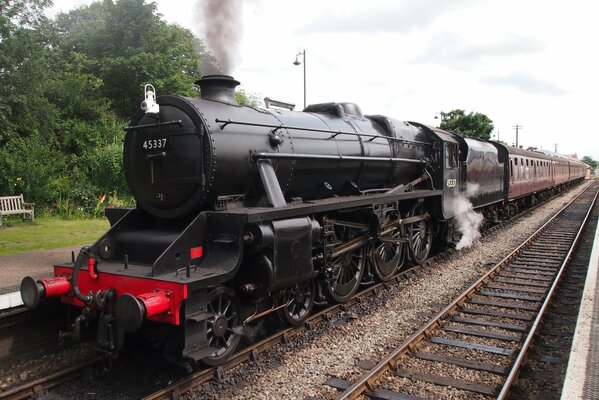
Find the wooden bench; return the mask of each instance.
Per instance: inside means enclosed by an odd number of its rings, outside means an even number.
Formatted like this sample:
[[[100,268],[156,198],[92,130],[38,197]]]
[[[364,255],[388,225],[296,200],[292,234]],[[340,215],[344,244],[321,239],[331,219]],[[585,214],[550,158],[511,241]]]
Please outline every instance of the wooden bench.
[[[18,196],[6,196],[0,197],[0,227],[2,226],[2,222],[3,216],[8,215],[15,215],[22,214],[24,220],[26,215],[29,215],[29,219],[34,220],[34,203],[25,203],[22,194]]]

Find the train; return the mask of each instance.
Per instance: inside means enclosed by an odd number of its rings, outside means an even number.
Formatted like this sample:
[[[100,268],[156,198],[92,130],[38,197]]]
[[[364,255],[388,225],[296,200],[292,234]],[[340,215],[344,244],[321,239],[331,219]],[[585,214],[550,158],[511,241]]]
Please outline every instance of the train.
[[[137,206],[105,210],[112,227],[92,245],[84,247],[67,262],[54,266],[54,277],[46,279],[23,278],[20,291],[24,304],[32,309],[45,299],[56,298],[80,311],[66,337],[79,338],[83,326],[95,320],[97,348],[107,356],[117,357],[127,335],[144,334],[159,336],[169,359],[187,363],[222,364],[236,351],[246,328],[268,315],[277,316],[287,325],[303,325],[316,304],[347,302],[363,284],[391,280],[405,263],[423,263],[429,257],[433,244],[455,244],[460,235],[453,202],[467,193],[470,203],[491,224],[584,179],[586,165],[578,161],[469,137],[416,122],[402,121],[382,115],[364,115],[357,104],[335,102],[310,105],[301,111],[241,106],[236,102],[235,89],[239,82],[230,76],[212,75],[199,79],[200,97],[155,96],[155,90],[146,88],[144,101],[126,129],[123,158],[126,179]]]

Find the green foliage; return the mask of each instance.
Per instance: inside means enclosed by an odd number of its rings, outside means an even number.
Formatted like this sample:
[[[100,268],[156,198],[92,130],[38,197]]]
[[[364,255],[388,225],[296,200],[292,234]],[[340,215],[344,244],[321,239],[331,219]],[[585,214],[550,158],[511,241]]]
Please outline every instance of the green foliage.
[[[597,168],[599,168],[599,162],[593,159],[592,157],[588,156],[584,156],[581,161],[589,165],[590,165],[594,172]]]
[[[10,36],[0,42],[0,110],[2,110],[2,124],[0,124],[0,144],[3,144],[13,136],[26,136],[33,133],[43,133],[55,122],[55,110],[44,94],[48,82],[43,79],[51,70],[51,57],[48,50],[39,44],[44,39],[38,32],[28,29],[19,29]]]
[[[58,145],[53,138],[34,133],[28,137],[17,137],[13,139],[0,149],[0,191],[1,195],[25,194],[26,201],[31,201],[43,204],[48,204],[59,195],[59,191],[49,180],[53,177],[62,175],[66,166],[65,160],[59,156]]]
[[[9,38],[17,31],[21,29],[35,28],[40,22],[44,20],[43,11],[45,7],[51,5],[51,0],[3,0],[0,4],[0,43]]]
[[[178,26],[169,25],[158,16],[155,3],[146,4],[144,0],[120,0],[115,2],[108,0],[94,4],[57,16],[55,41],[58,48],[82,54],[89,62],[86,66],[86,71],[96,76],[103,82],[102,93],[110,101],[118,115],[123,118],[127,118],[139,107],[143,85],[150,82],[154,85],[159,93],[174,93],[185,95],[193,95],[193,83],[198,74],[199,57],[194,50],[194,36],[190,31]]]
[[[257,96],[253,94],[249,94],[243,89],[238,89],[235,91],[235,95],[237,102],[241,105],[251,107],[256,107],[260,104],[260,100]]]
[[[484,114],[471,112],[466,115],[465,111],[460,109],[455,109],[448,112],[441,112],[441,121],[440,128],[452,131],[463,136],[474,137],[487,140],[489,139],[494,128],[493,121]]]
[[[199,95],[194,83],[199,76],[199,63],[205,52],[202,43],[189,30],[166,23],[156,11],[156,5],[142,0],[102,0],[59,15],[53,21],[44,17],[44,9],[51,4],[51,0],[0,0],[0,195],[23,194],[28,201],[36,202],[36,211],[46,209],[63,217],[76,218],[88,215],[101,215],[106,205],[125,205],[133,202],[124,178],[122,159],[123,128],[142,100],[143,84],[152,83],[159,94]],[[242,90],[236,94],[241,104],[256,106],[260,100]]]

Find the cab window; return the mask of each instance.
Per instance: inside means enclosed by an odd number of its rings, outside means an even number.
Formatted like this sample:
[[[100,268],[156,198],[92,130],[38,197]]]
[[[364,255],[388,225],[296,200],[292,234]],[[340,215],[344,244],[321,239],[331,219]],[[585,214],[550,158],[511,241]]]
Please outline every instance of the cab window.
[[[457,144],[450,143],[446,143],[445,148],[446,168],[457,168],[458,166],[458,149]]]

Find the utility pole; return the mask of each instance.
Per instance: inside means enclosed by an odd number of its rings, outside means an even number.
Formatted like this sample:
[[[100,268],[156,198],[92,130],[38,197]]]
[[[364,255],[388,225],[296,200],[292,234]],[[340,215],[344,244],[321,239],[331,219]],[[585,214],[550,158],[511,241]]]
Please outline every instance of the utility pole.
[[[516,145],[517,149],[519,147],[518,142],[518,136],[519,130],[523,128],[521,125],[516,125],[512,127],[512,128],[516,130]]]

